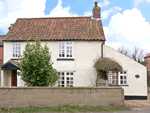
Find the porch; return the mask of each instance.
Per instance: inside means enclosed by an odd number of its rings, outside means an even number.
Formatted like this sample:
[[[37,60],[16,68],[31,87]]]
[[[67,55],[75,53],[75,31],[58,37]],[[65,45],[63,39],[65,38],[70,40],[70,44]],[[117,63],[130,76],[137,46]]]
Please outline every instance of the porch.
[[[16,65],[15,61],[11,61],[11,60],[7,62],[1,67],[1,86],[19,86],[20,82],[19,84],[20,80],[19,71],[20,67],[19,69],[18,65]]]

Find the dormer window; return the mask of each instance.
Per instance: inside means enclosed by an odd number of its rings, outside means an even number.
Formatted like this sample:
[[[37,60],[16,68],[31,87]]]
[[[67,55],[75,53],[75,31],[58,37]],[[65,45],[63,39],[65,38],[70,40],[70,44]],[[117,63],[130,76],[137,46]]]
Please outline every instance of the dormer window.
[[[69,58],[73,58],[73,42],[67,41],[69,42],[59,42],[59,58],[67,58],[65,59]]]

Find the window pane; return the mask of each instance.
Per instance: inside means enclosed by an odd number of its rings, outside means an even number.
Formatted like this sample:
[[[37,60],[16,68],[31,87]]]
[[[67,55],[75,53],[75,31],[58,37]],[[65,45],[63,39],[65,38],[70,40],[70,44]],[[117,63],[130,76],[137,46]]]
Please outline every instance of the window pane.
[[[120,76],[120,79],[123,79],[123,76]]]
[[[73,77],[69,78],[72,80],[73,80]]]
[[[72,49],[71,45],[70,48],[71,49]]]
[[[126,71],[124,71],[124,74],[126,74]]]
[[[69,77],[67,77],[67,80],[69,80]]]
[[[67,54],[67,57],[69,57],[69,54]]]
[[[112,84],[115,84],[115,81],[113,79]]]
[[[61,54],[59,54],[59,57],[61,57]]]
[[[73,75],[73,72],[71,72],[70,75]]]
[[[69,75],[69,72],[67,72],[67,75]]]
[[[121,84],[123,84],[123,81],[121,81]]]
[[[127,84],[126,80],[125,82],[124,80],[124,84]]]
[[[124,76],[124,79],[126,79],[126,76]]]
[[[73,84],[73,81],[70,81],[70,84]]]
[[[69,56],[72,57],[72,55]]]
[[[64,81],[62,81],[62,84],[64,84]]]
[[[63,55],[62,53],[62,57],[65,57],[64,53]]]

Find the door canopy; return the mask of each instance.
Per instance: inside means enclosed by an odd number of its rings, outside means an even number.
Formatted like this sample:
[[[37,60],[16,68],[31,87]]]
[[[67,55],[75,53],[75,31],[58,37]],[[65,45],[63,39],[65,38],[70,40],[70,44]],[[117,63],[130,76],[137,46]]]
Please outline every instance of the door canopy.
[[[9,61],[2,65],[1,68],[3,70],[20,70],[19,66],[18,65],[17,66],[18,62],[10,60]]]

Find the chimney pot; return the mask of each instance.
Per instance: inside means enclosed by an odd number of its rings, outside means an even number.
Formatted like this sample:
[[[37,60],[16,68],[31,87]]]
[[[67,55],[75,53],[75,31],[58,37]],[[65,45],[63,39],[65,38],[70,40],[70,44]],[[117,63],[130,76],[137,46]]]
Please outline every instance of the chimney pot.
[[[93,12],[93,18],[101,18],[100,13],[101,9],[102,8],[98,7],[98,3],[97,2],[93,2],[95,3],[95,7],[94,5],[92,12]]]
[[[97,7],[97,2],[95,2],[95,7]]]

